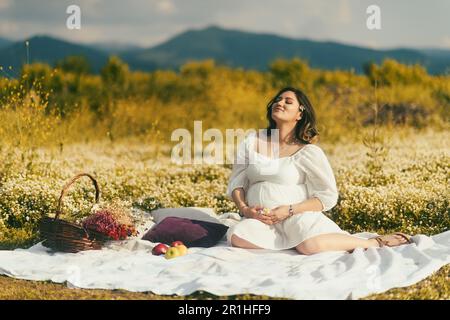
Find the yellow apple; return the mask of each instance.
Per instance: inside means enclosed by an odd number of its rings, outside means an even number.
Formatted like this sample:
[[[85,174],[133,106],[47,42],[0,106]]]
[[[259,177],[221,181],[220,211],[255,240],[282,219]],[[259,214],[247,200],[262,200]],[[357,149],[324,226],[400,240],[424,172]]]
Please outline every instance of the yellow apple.
[[[180,252],[177,247],[171,247],[166,251],[165,256],[166,259],[170,259],[175,258],[181,255]]]
[[[188,248],[184,245],[177,245],[176,247],[180,253],[180,255],[184,255],[188,253]]]

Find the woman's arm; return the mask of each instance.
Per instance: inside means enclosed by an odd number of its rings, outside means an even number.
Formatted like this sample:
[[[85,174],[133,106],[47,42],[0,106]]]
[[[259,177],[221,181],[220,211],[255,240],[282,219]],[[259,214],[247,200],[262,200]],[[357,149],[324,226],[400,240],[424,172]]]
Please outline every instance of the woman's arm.
[[[259,213],[260,210],[264,209],[263,206],[258,205],[254,206],[248,206],[245,201],[245,192],[243,188],[237,188],[232,191],[232,196],[233,200],[238,208],[241,215],[247,218],[256,219],[266,224],[273,224],[271,218],[265,215]]]
[[[243,188],[237,188],[232,191],[232,198],[238,208],[240,213],[243,215],[244,215],[244,209],[249,206],[245,203],[245,192]]]
[[[297,214],[301,214],[304,212],[308,211],[321,212],[323,209],[323,204],[317,197],[313,197],[301,202],[293,204],[292,203],[293,215]],[[271,220],[272,224],[280,222],[289,217],[290,217],[289,205],[284,205],[273,208],[269,214],[264,214],[261,216],[267,216]]]
[[[321,201],[316,197],[312,197],[302,202],[296,203],[292,205],[292,207],[294,214],[299,213],[301,213],[307,211],[321,211],[325,208],[324,207]]]
[[[305,211],[327,211],[333,208],[337,203],[338,197],[338,193],[335,176],[328,160],[325,154],[321,148],[315,145],[308,145],[303,148],[309,147],[302,153],[301,152],[295,162],[299,169],[305,173],[306,177],[305,182],[307,186],[308,194],[308,199],[296,207],[300,212]]]

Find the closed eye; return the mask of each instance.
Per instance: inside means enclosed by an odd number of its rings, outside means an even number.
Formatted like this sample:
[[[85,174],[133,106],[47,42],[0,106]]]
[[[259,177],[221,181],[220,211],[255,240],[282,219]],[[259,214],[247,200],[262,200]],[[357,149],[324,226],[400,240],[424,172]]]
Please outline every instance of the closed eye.
[[[294,101],[290,98],[286,98],[286,103],[288,104],[292,104],[293,102]],[[281,97],[277,97],[275,100],[275,102],[277,102],[283,99]]]

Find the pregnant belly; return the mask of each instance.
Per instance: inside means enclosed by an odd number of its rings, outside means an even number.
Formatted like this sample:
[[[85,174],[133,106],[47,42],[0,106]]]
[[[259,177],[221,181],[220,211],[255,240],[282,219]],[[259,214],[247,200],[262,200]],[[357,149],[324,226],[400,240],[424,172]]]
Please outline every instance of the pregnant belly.
[[[265,181],[253,184],[248,190],[247,199],[248,205],[251,206],[260,205],[270,209],[274,208],[281,205],[287,205],[304,201],[308,198],[308,192],[305,184],[295,185],[283,185]]]

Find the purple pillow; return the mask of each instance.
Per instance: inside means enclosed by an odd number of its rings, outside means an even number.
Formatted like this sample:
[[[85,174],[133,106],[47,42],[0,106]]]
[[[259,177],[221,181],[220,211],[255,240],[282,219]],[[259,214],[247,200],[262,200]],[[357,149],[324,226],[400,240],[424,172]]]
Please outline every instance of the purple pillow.
[[[223,237],[227,231],[228,227],[222,224],[176,217],[166,217],[161,221],[150,229],[141,239],[146,240],[156,243],[163,243],[169,245],[175,241],[181,241],[188,247],[211,247],[218,243]]]

